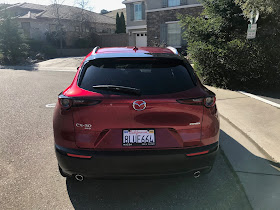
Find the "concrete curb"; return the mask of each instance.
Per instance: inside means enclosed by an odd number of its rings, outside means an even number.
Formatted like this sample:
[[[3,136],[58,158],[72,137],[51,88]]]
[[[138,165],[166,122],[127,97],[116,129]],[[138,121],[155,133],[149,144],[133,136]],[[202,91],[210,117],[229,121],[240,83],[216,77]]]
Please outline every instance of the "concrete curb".
[[[275,107],[280,109],[280,104],[278,104],[274,102],[268,100],[260,97],[253,94],[242,91],[237,91],[240,93],[247,96],[263,102]]]
[[[76,68],[62,67],[58,68],[48,67],[30,66],[0,66],[0,69],[15,70],[19,70],[36,71],[50,71],[67,72],[77,72],[77,69]]]

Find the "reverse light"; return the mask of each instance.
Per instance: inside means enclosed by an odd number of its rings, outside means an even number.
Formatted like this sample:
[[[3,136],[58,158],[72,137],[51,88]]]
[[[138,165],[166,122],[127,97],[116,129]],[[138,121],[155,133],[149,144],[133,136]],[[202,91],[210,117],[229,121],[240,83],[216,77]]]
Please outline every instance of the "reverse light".
[[[71,103],[70,99],[65,98],[61,98],[63,99],[60,99],[60,104],[65,108],[70,108],[71,104]]]
[[[216,101],[216,97],[214,96],[210,96],[212,97],[208,97],[204,99],[204,103],[205,107],[209,108],[214,106]]]

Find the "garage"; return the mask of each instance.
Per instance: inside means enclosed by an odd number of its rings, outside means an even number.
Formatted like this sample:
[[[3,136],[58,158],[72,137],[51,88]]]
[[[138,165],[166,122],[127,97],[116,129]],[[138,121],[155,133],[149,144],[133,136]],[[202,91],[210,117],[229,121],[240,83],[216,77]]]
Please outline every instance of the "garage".
[[[135,34],[136,38],[136,46],[141,47],[147,47],[147,33],[145,32],[141,33],[137,33]]]

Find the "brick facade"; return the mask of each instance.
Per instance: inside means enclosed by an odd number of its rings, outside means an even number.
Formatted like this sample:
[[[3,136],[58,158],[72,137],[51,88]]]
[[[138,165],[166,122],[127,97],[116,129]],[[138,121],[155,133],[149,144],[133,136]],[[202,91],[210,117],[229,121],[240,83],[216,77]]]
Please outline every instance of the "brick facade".
[[[179,14],[197,16],[203,11],[203,7],[201,6],[195,6],[197,7],[192,7],[177,9],[172,9],[159,11],[151,12],[147,12],[147,34],[148,46],[152,46],[159,45],[160,43],[160,25],[171,21],[178,21],[177,16],[177,14]]]

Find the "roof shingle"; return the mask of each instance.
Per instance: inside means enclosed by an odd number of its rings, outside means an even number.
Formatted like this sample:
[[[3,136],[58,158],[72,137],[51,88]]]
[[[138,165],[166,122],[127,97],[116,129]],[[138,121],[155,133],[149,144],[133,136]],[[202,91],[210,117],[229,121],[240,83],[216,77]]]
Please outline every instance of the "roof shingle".
[[[80,8],[75,7],[71,6],[61,5],[53,5],[55,4],[47,6],[47,7],[45,11],[37,15],[37,18],[57,18],[57,9],[58,7],[58,12],[61,19],[75,20],[79,21],[83,18],[90,22],[97,22],[102,23],[115,24],[115,20],[113,18],[103,15],[98,14],[87,10],[83,10]]]

